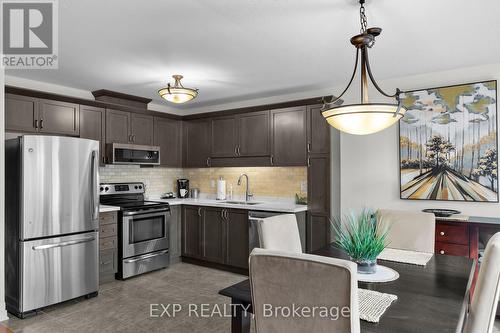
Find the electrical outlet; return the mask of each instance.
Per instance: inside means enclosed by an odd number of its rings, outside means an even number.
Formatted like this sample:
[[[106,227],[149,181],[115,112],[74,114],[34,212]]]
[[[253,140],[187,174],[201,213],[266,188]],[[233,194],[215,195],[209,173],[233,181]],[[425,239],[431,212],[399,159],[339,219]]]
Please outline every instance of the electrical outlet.
[[[302,181],[301,184],[301,192],[307,192],[307,183],[306,181]]]

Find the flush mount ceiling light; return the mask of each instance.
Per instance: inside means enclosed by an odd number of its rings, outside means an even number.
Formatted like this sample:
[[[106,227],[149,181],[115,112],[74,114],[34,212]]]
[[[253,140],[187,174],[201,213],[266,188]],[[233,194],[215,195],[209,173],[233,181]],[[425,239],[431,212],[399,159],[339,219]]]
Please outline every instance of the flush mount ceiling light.
[[[181,75],[172,75],[175,81],[173,87],[169,82],[167,87],[163,88],[158,91],[159,95],[164,99],[170,102],[176,103],[178,104],[187,102],[197,97],[198,93],[198,89],[188,88],[184,87],[180,81],[184,77]]]
[[[395,94],[388,94],[383,91],[376,82],[371,71],[368,56],[368,49],[373,47],[375,41],[375,37],[379,36],[382,30],[381,28],[367,28],[367,21],[365,13],[364,0],[360,0],[360,11],[361,33],[351,38],[350,41],[356,48],[356,59],[353,73],[347,86],[339,96],[329,101],[325,100],[321,112],[330,125],[340,130],[351,134],[364,135],[374,133],[382,130],[396,123],[403,117],[406,110],[401,104],[400,94],[403,92],[396,88]],[[361,53],[361,103],[355,104],[341,105],[343,102],[342,97],[349,89],[356,75],[359,62],[360,55]],[[370,103],[368,95],[368,78],[379,93],[386,97],[395,99],[395,103]]]

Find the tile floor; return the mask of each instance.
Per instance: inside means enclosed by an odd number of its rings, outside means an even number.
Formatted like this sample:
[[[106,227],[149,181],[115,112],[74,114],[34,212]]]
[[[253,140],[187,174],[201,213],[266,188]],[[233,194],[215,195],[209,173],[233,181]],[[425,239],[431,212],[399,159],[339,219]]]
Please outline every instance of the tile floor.
[[[218,290],[245,279],[245,276],[230,273],[183,263],[173,265],[168,269],[162,270],[124,281],[115,281],[102,285],[98,297],[87,300],[72,301],[44,309],[39,315],[23,320],[14,317],[1,323],[17,333],[46,332],[56,333],[97,332],[152,332],[173,332],[177,333],[190,332],[230,332],[230,319],[217,317],[205,318],[188,317],[188,304],[218,304],[222,310],[224,305],[229,303],[229,299],[217,294]],[[173,318],[164,317],[150,318],[150,306],[152,304],[180,304],[184,309]],[[497,319],[495,333],[500,333],[500,320]],[[197,312],[201,314],[200,307]]]
[[[219,304],[221,309],[230,302],[229,298],[217,295],[219,290],[230,285],[245,280],[245,276],[225,272],[183,263],[173,265],[168,269],[162,270],[124,281],[115,281],[102,285],[98,297],[87,300],[72,301],[44,309],[39,315],[23,320],[14,317],[1,323],[17,333],[46,332],[56,333],[99,332],[172,332],[178,333],[187,332],[230,332],[230,319],[217,317],[203,318],[189,317],[188,304]],[[150,318],[150,303],[165,304],[181,304],[184,310],[178,313],[175,318],[162,317],[156,318]],[[201,307],[197,311],[201,316]],[[161,306],[158,311],[162,311]]]

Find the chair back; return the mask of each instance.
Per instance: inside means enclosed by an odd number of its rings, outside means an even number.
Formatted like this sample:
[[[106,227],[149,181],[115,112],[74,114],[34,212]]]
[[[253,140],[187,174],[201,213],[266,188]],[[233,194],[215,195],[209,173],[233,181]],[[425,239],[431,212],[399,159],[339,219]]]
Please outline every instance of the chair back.
[[[255,316],[255,323],[256,333],[278,332],[289,333],[301,333],[305,332],[326,333],[336,332],[341,333],[360,333],[360,326],[358,308],[357,273],[356,263],[344,260],[313,255],[266,250],[257,248],[251,253],[249,269],[253,311]],[[293,311],[294,306],[305,310],[298,310],[299,317]]]
[[[464,333],[474,333],[478,332],[491,333],[493,332],[496,313],[499,300],[500,288],[500,232],[498,232],[488,242],[481,265],[467,319],[465,325]]]
[[[293,214],[283,214],[261,219],[258,222],[258,230],[260,243],[260,247],[265,249],[296,253],[303,253],[296,216]]]
[[[388,228],[388,233],[387,237],[388,247],[398,249],[421,252],[434,253],[435,243],[435,216],[430,213],[405,211],[382,209],[377,212],[377,222],[382,228]]]

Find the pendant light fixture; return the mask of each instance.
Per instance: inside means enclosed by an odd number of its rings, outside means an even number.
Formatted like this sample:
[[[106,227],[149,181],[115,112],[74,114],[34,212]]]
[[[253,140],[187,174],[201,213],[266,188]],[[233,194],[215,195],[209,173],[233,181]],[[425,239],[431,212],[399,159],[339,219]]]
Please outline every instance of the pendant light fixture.
[[[367,28],[367,19],[365,13],[364,0],[360,0],[360,13],[361,33],[355,36],[350,39],[351,44],[355,46],[356,50],[356,56],[354,70],[347,86],[341,94],[330,101],[325,100],[321,112],[330,125],[344,132],[352,134],[363,135],[374,133],[382,130],[396,123],[403,117],[406,110],[401,104],[400,95],[402,92],[398,88],[394,94],[388,94],[383,91],[376,82],[371,71],[368,55],[368,49],[373,47],[376,37],[379,36],[382,30],[381,28]],[[356,75],[359,59],[361,70],[361,102],[357,104],[340,105],[343,103],[342,97],[349,89]],[[395,103],[373,103],[369,101],[368,86],[368,78],[377,91],[385,97],[394,99]]]
[[[184,77],[181,75],[172,75],[175,81],[173,87],[169,82],[167,87],[163,88],[158,91],[159,95],[164,99],[170,102],[176,103],[178,104],[187,102],[197,97],[198,93],[198,89],[187,88],[182,85],[181,80]]]

